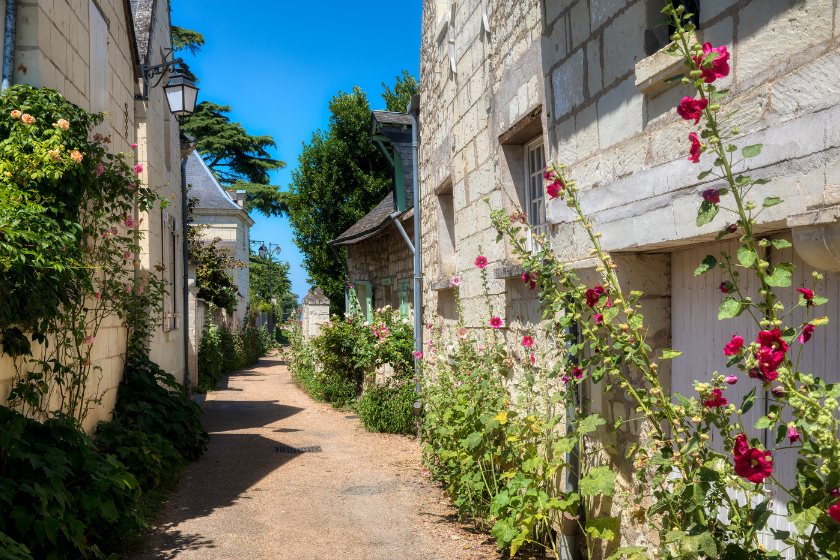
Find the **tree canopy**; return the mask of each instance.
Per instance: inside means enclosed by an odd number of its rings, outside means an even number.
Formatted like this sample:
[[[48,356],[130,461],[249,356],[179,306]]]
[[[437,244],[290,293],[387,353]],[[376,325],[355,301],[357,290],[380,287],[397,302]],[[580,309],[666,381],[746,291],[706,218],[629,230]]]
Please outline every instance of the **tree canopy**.
[[[309,143],[304,145],[296,168],[293,172],[288,201],[288,216],[294,232],[294,240],[304,256],[304,266],[313,282],[324,290],[331,303],[331,313],[338,313],[344,310],[344,276],[343,265],[326,243],[336,238],[376,206],[391,189],[392,172],[387,162],[369,139],[370,117],[371,110],[366,94],[354,86],[352,93],[339,92],[329,103],[330,116],[327,130],[315,130]],[[414,78],[404,71],[403,79],[397,78],[397,83],[393,91],[386,87],[383,96],[390,110],[404,110],[408,100],[416,91]]]
[[[382,96],[386,102],[386,111],[406,113],[408,104],[413,96],[417,93],[417,80],[407,70],[403,70],[402,76],[396,76],[396,82],[393,91],[384,83],[382,83],[384,90]]]

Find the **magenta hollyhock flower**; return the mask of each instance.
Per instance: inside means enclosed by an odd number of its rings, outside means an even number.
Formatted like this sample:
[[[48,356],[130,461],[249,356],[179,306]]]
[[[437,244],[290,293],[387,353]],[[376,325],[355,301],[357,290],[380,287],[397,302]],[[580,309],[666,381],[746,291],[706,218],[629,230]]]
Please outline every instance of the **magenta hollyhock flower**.
[[[719,190],[715,189],[710,189],[703,192],[702,195],[703,199],[716,205],[720,203]]]
[[[575,367],[573,370],[573,376],[577,379],[582,379],[583,375],[583,370],[579,367]]]
[[[733,224],[728,227],[729,233],[734,233],[736,232],[738,228],[737,224]]]
[[[530,336],[524,336],[522,342],[523,346],[527,347],[531,347],[534,343],[533,338]]]
[[[728,376],[723,380],[728,384],[733,385],[737,384],[738,380],[738,377],[734,375],[730,375],[732,376]]]
[[[488,262],[485,256],[478,255],[475,260],[475,264],[478,268],[482,269],[486,267]]]
[[[413,354],[414,358],[417,359],[422,359],[423,357],[423,352],[418,351],[414,351]]]
[[[524,272],[521,276],[522,280],[526,282],[529,282],[531,279],[531,274],[528,272]]]
[[[744,434],[739,434],[736,439],[734,454],[735,471],[737,475],[754,483],[761,483],[772,473],[773,465],[773,459],[770,451],[763,452],[759,449],[750,447]]]
[[[533,290],[535,289],[537,284],[533,281],[531,281],[529,285],[529,290]]]
[[[88,335],[84,340],[84,344],[91,345],[93,344],[94,340],[95,339],[93,335]]]
[[[702,152],[702,147],[697,134],[693,132],[689,134],[689,140],[691,144],[690,149],[690,156],[688,160],[693,163],[699,163],[699,158]]]
[[[775,350],[779,350],[783,353],[788,351],[789,348],[786,342],[782,338],[782,333],[776,328],[771,331],[762,331],[759,333],[758,340],[762,348],[769,348]]]
[[[836,522],[840,523],[840,503],[836,503],[828,508],[827,512]]]
[[[553,199],[560,197],[562,192],[566,189],[566,184],[564,179],[560,176],[556,175],[552,183],[546,186],[546,193]]]
[[[604,322],[604,318],[602,314],[594,314],[593,316],[594,320],[595,318],[596,324],[601,324]]]
[[[808,323],[804,325],[804,326],[801,334],[798,339],[800,343],[804,344],[810,340],[815,329],[814,325],[812,323]]]
[[[724,354],[728,356],[731,355],[739,354],[744,344],[743,338],[737,335],[734,335],[730,343],[726,344],[724,350]]]
[[[728,76],[730,72],[729,61],[730,55],[727,50],[726,46],[722,46],[714,48],[708,42],[703,45],[703,56],[698,55],[694,57],[694,61],[699,67],[702,72],[702,77],[706,83],[711,83],[720,78]],[[712,63],[710,68],[706,68],[701,64],[704,57],[713,52],[719,53]]]
[[[101,298],[102,293],[101,295],[101,293],[97,293],[95,296],[96,301],[97,300],[100,300]]]
[[[784,359],[784,355],[782,352],[768,348],[761,348],[755,356],[759,363],[760,378],[765,382],[775,380],[778,376],[777,369]]]
[[[456,287],[461,285],[462,281],[460,277],[459,276],[455,276],[450,279],[450,285]]]
[[[567,376],[563,376],[561,379],[564,383],[569,384],[567,383],[571,382],[571,378]]]
[[[135,166],[134,171],[135,175],[139,175],[143,170],[143,168],[142,164],[139,164]]]
[[[491,326],[498,329],[502,326],[502,320],[498,317],[493,317],[490,322]]]
[[[594,308],[599,301],[601,296],[607,293],[602,286],[598,286],[591,289],[586,290],[586,303],[590,308]]]
[[[536,361],[535,355],[534,354],[530,354],[530,358],[532,365],[535,365]]]
[[[557,175],[555,171],[551,170],[547,167],[544,176],[545,181],[549,181],[550,182],[554,180],[556,175]]]
[[[711,408],[719,408],[728,404],[728,400],[724,397],[720,388],[715,388],[711,394],[711,398],[704,401],[704,406]]]
[[[705,99],[698,99],[696,100],[689,97],[684,97],[677,109],[677,113],[685,120],[690,120],[694,119],[694,125],[698,124],[702,115],[702,111],[708,106],[708,101]]]
[[[787,436],[792,444],[793,443],[799,440],[801,436],[796,429],[795,425],[791,423],[788,425],[788,429]]]
[[[731,282],[727,281],[725,281],[720,284],[719,289],[722,293],[727,294],[734,290],[734,286]]]
[[[810,306],[813,305],[814,292],[809,289],[803,288],[801,289],[797,289],[796,291],[802,294],[804,299],[806,300],[806,305]]]

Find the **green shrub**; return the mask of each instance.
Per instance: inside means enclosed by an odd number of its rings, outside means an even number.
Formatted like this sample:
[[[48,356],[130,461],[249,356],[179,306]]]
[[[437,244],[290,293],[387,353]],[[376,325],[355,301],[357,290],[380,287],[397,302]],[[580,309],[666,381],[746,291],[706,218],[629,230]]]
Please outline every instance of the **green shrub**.
[[[392,378],[385,384],[371,386],[357,402],[355,409],[367,431],[386,433],[411,434],[415,431],[414,424],[413,403],[416,399],[414,388],[413,378],[406,378],[400,379]]]
[[[130,427],[119,421],[99,422],[95,436],[95,441],[101,451],[114,454],[126,467],[137,480],[142,490],[157,488],[164,481],[171,480],[178,471],[183,460],[180,454],[164,436],[158,433],[148,433],[140,429]]]
[[[29,550],[25,545],[18,543],[0,531],[0,556],[0,560],[33,560]]]
[[[136,479],[113,455],[99,452],[92,439],[83,432],[76,421],[66,415],[49,419],[42,424],[6,407],[0,407],[0,462],[3,466],[0,482],[0,503],[5,514],[0,516],[0,531],[9,539],[27,548],[33,557],[54,560],[95,557],[104,558],[100,546],[119,539],[121,535],[142,529],[144,524],[137,512],[139,489]],[[18,557],[26,558],[22,547],[16,546]]]
[[[256,313],[248,313],[240,330],[231,323],[225,322],[221,325],[216,325],[206,318],[198,353],[198,392],[212,391],[223,376],[238,370],[254,366],[272,347],[270,336],[265,328],[257,329],[255,322]]]

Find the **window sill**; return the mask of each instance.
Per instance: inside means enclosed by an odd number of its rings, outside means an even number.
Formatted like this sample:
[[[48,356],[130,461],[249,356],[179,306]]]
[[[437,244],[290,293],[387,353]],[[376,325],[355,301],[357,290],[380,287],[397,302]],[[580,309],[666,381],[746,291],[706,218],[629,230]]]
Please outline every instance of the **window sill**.
[[[514,265],[503,266],[493,269],[493,275],[495,279],[504,279],[521,278],[525,271],[521,264],[516,264]]]
[[[635,65],[635,85],[641,92],[650,97],[656,96],[678,85],[680,81],[666,83],[663,81],[684,72],[683,58],[671,56],[662,51],[671,46],[671,43],[654,54],[642,60]],[[696,37],[692,35],[690,44],[697,43]]]
[[[449,278],[431,283],[430,288],[433,291],[440,291],[452,288]]]

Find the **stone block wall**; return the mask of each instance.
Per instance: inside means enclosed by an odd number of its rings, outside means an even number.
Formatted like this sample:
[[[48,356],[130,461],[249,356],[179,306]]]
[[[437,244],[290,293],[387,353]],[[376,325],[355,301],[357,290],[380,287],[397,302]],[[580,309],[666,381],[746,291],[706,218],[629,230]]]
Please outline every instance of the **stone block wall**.
[[[324,294],[323,289],[315,287],[309,290],[307,295],[302,299],[302,325],[303,337],[308,340],[320,335],[322,325],[326,324],[329,320],[329,300]]]

